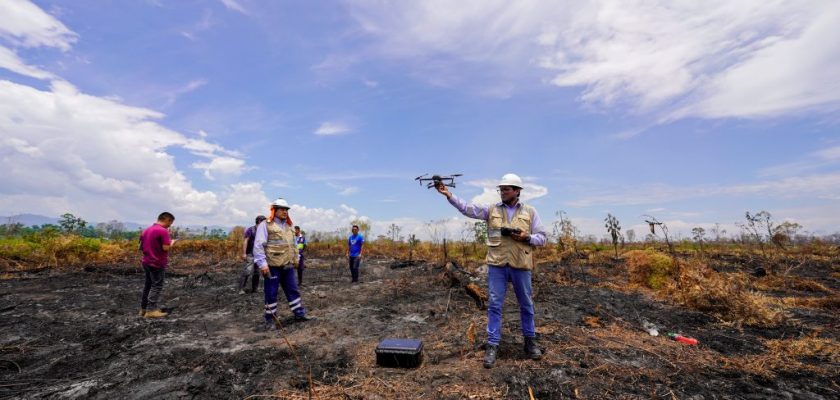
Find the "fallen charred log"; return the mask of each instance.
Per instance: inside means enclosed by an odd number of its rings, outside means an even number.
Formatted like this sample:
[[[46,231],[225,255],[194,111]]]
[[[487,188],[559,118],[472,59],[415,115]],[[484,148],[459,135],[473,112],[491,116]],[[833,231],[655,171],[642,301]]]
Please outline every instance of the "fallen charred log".
[[[446,264],[444,269],[444,273],[448,280],[450,287],[462,287],[470,297],[476,302],[476,306],[481,310],[485,310],[487,306],[488,296],[485,290],[472,281],[478,278],[473,274],[461,267],[453,261]]]

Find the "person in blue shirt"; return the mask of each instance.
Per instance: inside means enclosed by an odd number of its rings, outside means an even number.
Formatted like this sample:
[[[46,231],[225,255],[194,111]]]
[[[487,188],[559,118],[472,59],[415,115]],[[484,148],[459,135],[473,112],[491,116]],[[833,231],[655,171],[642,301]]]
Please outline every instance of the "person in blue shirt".
[[[364,242],[364,236],[360,234],[358,225],[353,225],[351,230],[352,234],[348,238],[348,249],[347,253],[351,275],[351,283],[359,283],[359,271]]]

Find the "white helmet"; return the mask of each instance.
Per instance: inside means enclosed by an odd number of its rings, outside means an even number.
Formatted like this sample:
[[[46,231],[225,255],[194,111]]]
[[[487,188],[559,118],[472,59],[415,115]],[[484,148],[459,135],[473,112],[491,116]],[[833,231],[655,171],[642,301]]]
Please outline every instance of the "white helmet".
[[[497,187],[504,186],[511,186],[516,187],[521,189],[523,186],[522,180],[517,174],[510,173],[503,175],[503,176],[497,186]]]
[[[285,199],[281,198],[277,198],[271,205],[272,207],[276,207],[281,208],[290,209],[290,207]]]

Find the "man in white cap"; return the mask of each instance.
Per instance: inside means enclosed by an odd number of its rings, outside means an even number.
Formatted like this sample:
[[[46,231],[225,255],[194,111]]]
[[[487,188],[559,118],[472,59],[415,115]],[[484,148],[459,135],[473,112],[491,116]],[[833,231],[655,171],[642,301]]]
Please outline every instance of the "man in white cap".
[[[272,329],[277,310],[277,304],[278,286],[282,286],[289,308],[293,312],[295,321],[307,321],[311,319],[307,314],[302,304],[295,275],[295,269],[298,259],[298,251],[296,247],[293,225],[288,213],[290,207],[284,198],[279,198],[272,203],[268,219],[257,225],[253,251],[254,257],[254,263],[260,267],[260,272],[264,276],[265,312],[266,330]]]
[[[512,173],[505,174],[497,186],[502,201],[491,206],[470,204],[450,193],[446,186],[440,184],[436,187],[439,192],[447,197],[450,203],[465,216],[486,221],[488,234],[487,243],[488,285],[489,293],[487,339],[484,367],[491,368],[495,363],[499,344],[501,340],[502,309],[507,288],[507,283],[511,282],[519,304],[521,323],[521,330],[524,337],[524,351],[530,359],[539,360],[543,354],[536,342],[534,315],[534,305],[532,299],[531,270],[533,269],[533,250],[535,246],[543,246],[546,241],[546,234],[536,209],[519,201],[520,194],[523,186],[521,178]]]

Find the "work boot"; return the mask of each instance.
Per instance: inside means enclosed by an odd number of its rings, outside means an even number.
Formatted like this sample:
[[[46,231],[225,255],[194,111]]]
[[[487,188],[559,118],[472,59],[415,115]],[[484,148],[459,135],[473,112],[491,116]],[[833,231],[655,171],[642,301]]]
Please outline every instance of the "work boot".
[[[144,317],[147,318],[162,318],[168,316],[168,314],[158,309],[154,310],[145,312]]]
[[[532,337],[524,337],[524,350],[526,354],[529,358],[533,360],[537,360],[541,359],[542,353],[536,342],[536,338]]]
[[[297,322],[304,322],[313,320],[316,318],[305,315],[297,315],[294,317],[294,321]]]
[[[496,360],[498,348],[498,345],[495,345],[487,343],[486,346],[484,361],[483,366],[486,368],[492,368]]]
[[[139,314],[140,317],[144,317],[146,312],[146,309],[140,309]]]

